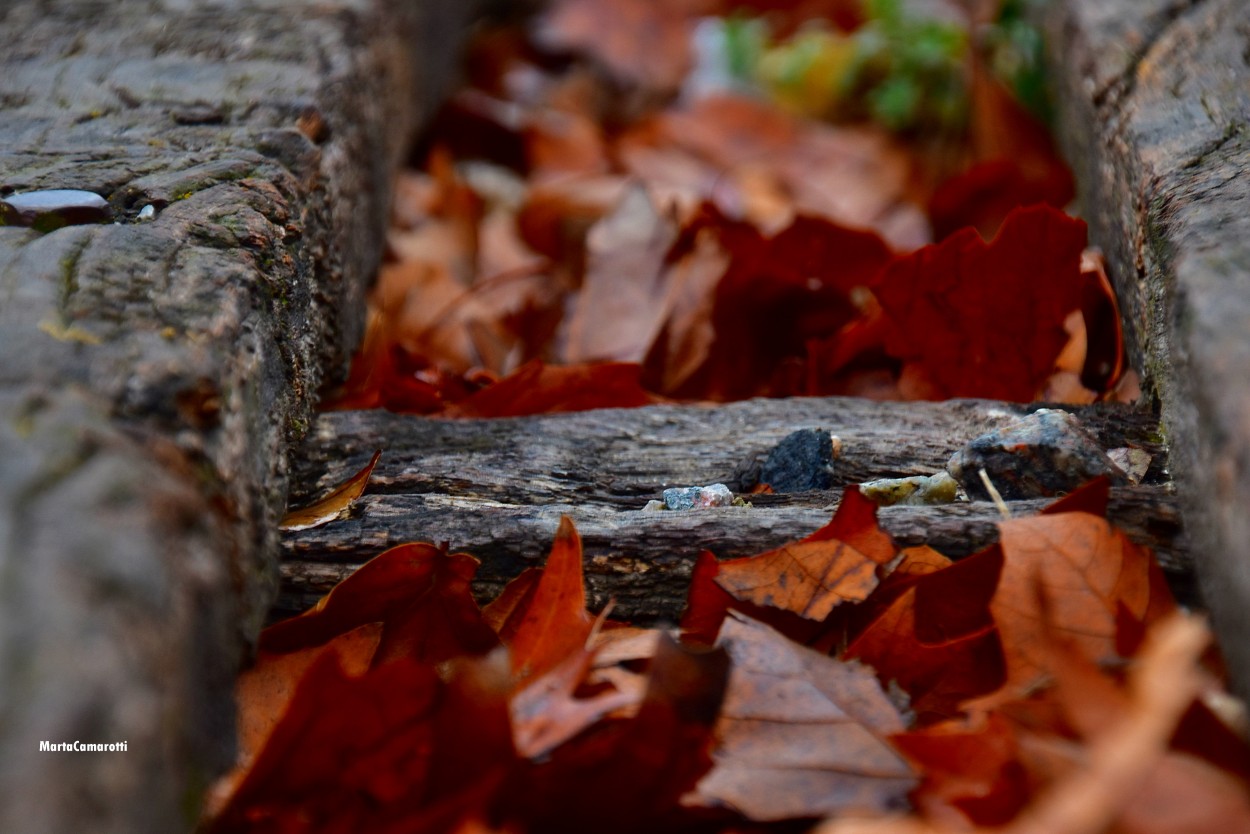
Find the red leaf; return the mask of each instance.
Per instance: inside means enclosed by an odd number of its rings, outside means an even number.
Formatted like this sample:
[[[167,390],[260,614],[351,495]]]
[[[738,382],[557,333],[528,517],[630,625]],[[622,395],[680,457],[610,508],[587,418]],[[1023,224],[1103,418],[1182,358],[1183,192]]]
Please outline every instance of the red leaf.
[[[888,353],[905,361],[904,382],[924,398],[981,397],[1018,401],[1031,401],[1054,369],[1055,360],[1069,339],[1063,320],[1081,305],[1080,256],[1086,242],[1086,224],[1045,205],[1012,211],[995,240],[987,244],[969,228],[937,244],[895,259],[871,286],[892,326],[886,341]]]
[[[297,688],[290,706],[212,827],[215,832],[258,830],[290,831],[365,830],[369,814],[398,801],[429,777],[434,729],[432,725],[440,682],[432,668],[406,659],[371,669],[362,677],[347,677],[332,654],[325,654],[310,667]]]
[[[775,236],[765,236],[749,223],[729,219],[711,204],[705,204],[696,219],[685,228],[671,255],[678,264],[720,264],[721,274],[709,304],[691,305],[685,321],[670,320],[646,359],[646,381],[665,394],[723,400],[759,395],[800,394],[804,388],[801,375],[797,384],[786,380],[786,364],[802,365],[809,340],[830,336],[852,320],[857,311],[849,296],[854,288],[867,285],[890,257],[889,249],[876,234],[843,227],[824,219],[801,214]],[[691,331],[707,334],[682,353],[675,349],[677,338]],[[698,281],[706,294],[707,280]]]
[[[629,408],[653,404],[657,399],[640,386],[640,366],[628,363],[609,363],[563,366],[548,366],[535,359],[503,379],[448,407],[445,414],[456,417],[505,417],[549,413],[582,411],[599,408]]]
[[[896,681],[910,695],[912,708],[924,723],[959,714],[960,704],[970,697],[986,694],[1000,686],[1004,679],[1003,651],[987,606],[998,584],[1002,563],[1001,551],[995,546],[951,566],[918,578],[858,635],[843,655],[872,665],[882,681]]]
[[[470,583],[479,561],[464,553],[451,554],[429,543],[405,544],[389,549],[365,564],[335,588],[312,609],[299,616],[270,626],[261,635],[260,648],[269,652],[287,652],[324,643],[336,636],[368,622],[383,622],[384,630],[374,663],[381,663],[400,655],[435,664],[458,656],[483,654],[499,643],[494,633],[484,621],[470,592]]]

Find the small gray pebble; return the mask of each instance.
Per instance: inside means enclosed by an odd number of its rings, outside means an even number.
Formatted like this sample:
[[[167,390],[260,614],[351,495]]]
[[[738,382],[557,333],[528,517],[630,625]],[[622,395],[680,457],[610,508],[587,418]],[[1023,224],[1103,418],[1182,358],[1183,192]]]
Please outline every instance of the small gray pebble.
[[[733,494],[726,485],[717,483],[706,487],[695,486],[691,487],[671,488],[663,491],[662,496],[665,507],[669,510],[687,510],[710,507],[729,506],[733,504]]]

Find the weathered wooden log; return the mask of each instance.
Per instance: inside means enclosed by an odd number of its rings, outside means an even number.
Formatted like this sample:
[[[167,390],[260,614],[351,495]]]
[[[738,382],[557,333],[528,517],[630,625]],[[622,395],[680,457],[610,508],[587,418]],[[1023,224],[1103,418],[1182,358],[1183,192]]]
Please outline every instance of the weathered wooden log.
[[[285,446],[307,428],[314,393],[326,376],[340,373],[362,329],[362,297],[380,258],[391,178],[423,111],[436,104],[429,68],[452,67],[460,20],[473,4],[362,0],[209,0],[197,4],[160,0],[6,0],[0,4],[0,197],[48,189],[87,190],[106,200],[110,223],[0,227],[0,793],[0,832],[176,832],[193,828],[199,793],[233,758],[232,677],[276,589],[276,516],[285,502]],[[40,743],[124,743],[126,753],[40,752]],[[83,223],[104,214],[100,206],[60,219]],[[25,222],[20,212],[4,211],[0,223]]]
[[[1250,25],[1244,0],[1099,0],[1060,0],[1036,5],[1048,25],[1051,76],[1057,89],[1057,131],[1077,175],[1082,206],[1094,241],[1106,249],[1137,368],[1145,371],[1145,389],[1161,403],[1163,422],[1203,591],[1240,695],[1250,696],[1250,441],[1250,283],[1250,61],[1246,60]]]
[[[1018,417],[1025,408],[993,402],[880,403],[844,398],[750,401],[717,407],[671,406],[484,421],[451,421],[372,412],[324,414],[293,462],[296,491],[307,498],[347,477],[378,447],[384,450],[365,496],[348,519],[284,536],[282,614],[306,607],[352,569],[391,545],[417,540],[443,542],[482,559],[475,590],[485,599],[527,566],[543,563],[561,514],[574,518],[586,548],[588,584],[597,605],[615,597],[619,614],[640,619],[674,618],[680,611],[693,561],[706,549],[723,558],[753,554],[806,535],[829,521],[841,489],[748,497],[753,506],[681,512],[643,512],[642,506],[666,487],[724,482],[737,491],[747,487],[757,464],[787,433],[823,426],[839,436],[841,450],[834,466],[836,485],[942,470],[951,453],[973,438]],[[932,507],[887,507],[881,511],[882,524],[903,545],[927,543],[952,556],[966,555],[997,539],[998,512],[990,502],[974,502]],[[1136,539],[1158,550],[1163,564],[1179,577],[1185,573],[1186,556],[1170,487],[1158,483],[1115,490],[1110,515]],[[1151,415],[1127,408],[1099,407],[1077,412],[1108,447],[1131,444],[1161,456]],[[1048,500],[1011,502],[1013,513],[1036,513]]]

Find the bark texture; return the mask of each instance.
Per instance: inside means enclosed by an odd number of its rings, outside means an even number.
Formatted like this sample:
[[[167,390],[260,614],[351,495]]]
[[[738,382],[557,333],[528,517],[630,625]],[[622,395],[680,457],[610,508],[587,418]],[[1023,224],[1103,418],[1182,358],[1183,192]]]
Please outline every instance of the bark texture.
[[[0,195],[44,189],[84,189],[108,199],[113,223],[56,229],[0,228],[0,831],[173,832],[193,827],[201,790],[232,759],[232,683],[235,670],[277,587],[275,520],[286,499],[285,445],[307,429],[314,394],[326,375],[340,372],[362,326],[362,296],[379,260],[391,175],[453,54],[468,4],[374,0],[10,0],[0,5]],[[39,753],[39,741],[129,744],[126,753]]]
[[[1045,5],[1053,74],[1058,90],[1060,137],[1076,171],[1093,240],[1107,250],[1134,358],[1159,403],[1203,593],[1241,696],[1250,695],[1250,489],[1250,315],[1250,83],[1250,18],[1243,0],[1058,0]]]
[[[370,412],[324,414],[292,464],[295,500],[307,501],[350,476],[377,449],[384,449],[367,491],[350,518],[284,536],[283,590],[278,613],[302,611],[355,567],[390,546],[413,540],[443,542],[481,558],[475,591],[488,599],[523,568],[544,562],[561,514],[574,518],[586,548],[588,584],[596,607],[614,597],[618,613],[631,618],[675,620],[681,610],[692,564],[703,549],[723,558],[750,555],[805,536],[827,523],[845,485],[878,478],[935,473],[965,442],[1015,419],[1026,407],[983,401],[932,403],[880,403],[844,398],[749,401],[716,407],[670,406],[484,421],[452,421]],[[841,452],[833,464],[834,488],[781,495],[746,495],[752,506],[680,512],[643,512],[642,507],[667,487],[724,483],[737,492],[751,488],[760,462],[789,433],[802,429],[825,429],[838,438]],[[903,545],[927,543],[952,556],[966,555],[996,540],[998,512],[989,501],[930,507],[887,507],[880,512],[883,525]],[[1137,539],[1156,548],[1172,574],[1183,578],[1187,559],[1171,491],[1155,467],[1147,485],[1115,490],[1111,516]],[[1122,407],[1078,411],[1083,424],[1108,448],[1132,444],[1163,460],[1151,415]],[[1011,501],[1013,514],[1035,513],[1049,500]]]

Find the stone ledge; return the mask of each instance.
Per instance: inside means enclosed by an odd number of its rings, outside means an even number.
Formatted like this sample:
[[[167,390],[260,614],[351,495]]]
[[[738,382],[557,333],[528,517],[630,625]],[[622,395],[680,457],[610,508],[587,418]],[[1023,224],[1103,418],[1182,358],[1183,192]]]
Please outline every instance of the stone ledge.
[[[1250,21],[1240,0],[1056,0],[1045,6],[1053,77],[1057,82],[1059,136],[1076,171],[1092,239],[1106,248],[1123,309],[1131,352],[1162,412],[1200,582],[1241,696],[1250,695],[1250,514],[1250,312]]]
[[[127,0],[13,0],[0,9],[0,194],[58,187],[93,191],[108,199],[115,223],[66,227],[44,234],[25,228],[0,228],[0,792],[0,831],[170,832],[192,828],[201,789],[233,758],[231,694],[234,671],[276,590],[276,518],[286,502],[286,445],[304,433],[322,376],[341,372],[362,328],[363,294],[380,258],[392,174],[418,122],[436,102],[436,82],[451,66],[469,5],[398,0]],[[125,754],[38,753],[38,741],[130,742]]]

